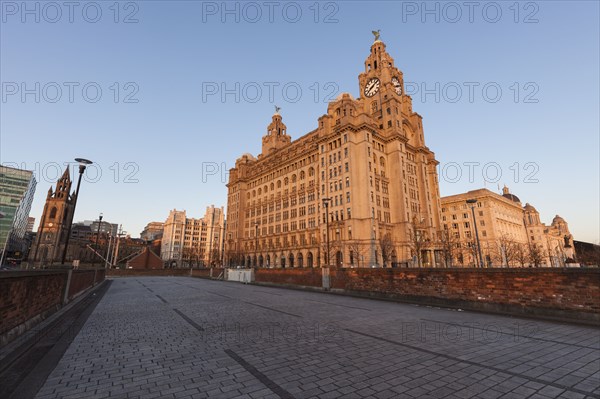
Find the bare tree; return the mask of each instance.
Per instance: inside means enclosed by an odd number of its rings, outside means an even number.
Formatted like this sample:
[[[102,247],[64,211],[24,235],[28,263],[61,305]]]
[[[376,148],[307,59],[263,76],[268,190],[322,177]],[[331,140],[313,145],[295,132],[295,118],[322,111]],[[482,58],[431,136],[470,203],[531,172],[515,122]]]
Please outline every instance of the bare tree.
[[[543,261],[543,253],[541,248],[535,244],[530,244],[529,247],[529,258],[534,267],[540,267]]]
[[[221,252],[219,249],[219,243],[218,239],[214,238],[212,245],[212,248],[209,248],[208,256],[207,257],[208,265],[205,265],[211,267],[220,264],[221,258]]]
[[[445,267],[452,267],[456,251],[459,246],[459,239],[448,229],[446,228],[438,232],[439,244],[440,244]]]
[[[422,255],[422,250],[428,246],[429,240],[427,236],[426,232],[422,225],[422,222],[418,222],[415,216],[412,222],[408,226],[408,236],[410,241],[410,245],[414,256],[416,256],[418,268],[423,266]]]
[[[364,244],[357,240],[353,240],[346,244],[349,251],[352,255],[350,263],[352,265],[356,264],[358,268],[361,267],[361,261],[368,250],[368,245],[364,245]]]
[[[515,247],[515,261],[522,267],[523,267],[528,263],[529,259],[528,252],[528,247],[523,244],[517,243]]]
[[[478,262],[478,255],[477,246],[475,241],[470,241],[466,243],[467,249],[470,253],[472,258],[474,261],[474,266],[478,268],[479,263]]]
[[[181,257],[183,264],[182,266],[193,267],[198,265],[199,257],[197,248],[193,247],[184,247],[182,250],[182,257]]]
[[[577,259],[582,265],[591,266],[596,266],[600,265],[600,246],[592,244],[584,244],[579,247],[577,254]]]
[[[330,236],[328,244],[326,238],[320,239],[317,233],[315,240],[314,240],[319,248],[320,253],[325,267],[338,266],[337,261],[337,252],[343,250],[342,242]]]
[[[498,251],[498,257],[501,264],[509,268],[515,260],[518,252],[517,245],[513,238],[508,235],[504,234],[498,239],[497,247]]]
[[[387,263],[391,259],[394,248],[394,244],[390,232],[380,236],[379,243],[379,247],[380,245],[383,267],[386,267]]]

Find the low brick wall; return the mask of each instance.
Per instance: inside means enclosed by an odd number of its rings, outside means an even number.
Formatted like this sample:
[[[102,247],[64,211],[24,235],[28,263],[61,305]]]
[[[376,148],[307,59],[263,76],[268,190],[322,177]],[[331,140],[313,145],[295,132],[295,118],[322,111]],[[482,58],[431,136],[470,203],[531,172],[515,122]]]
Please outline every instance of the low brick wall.
[[[56,270],[20,271],[0,272],[0,346],[5,345],[55,312],[72,299],[93,286],[94,276],[94,270],[75,270],[63,269]],[[104,270],[98,270],[96,274],[96,282],[104,281]]]
[[[50,309],[57,309],[62,303],[66,281],[66,273],[59,271],[57,272],[0,272],[0,308],[0,335],[20,325],[33,317]]]
[[[95,274],[94,270],[73,270],[70,283],[68,297],[72,299],[85,290],[94,284],[94,280]],[[102,271],[96,271],[96,279],[98,279],[98,272],[104,273],[103,269]]]
[[[262,283],[269,283],[287,285],[294,285],[310,287],[322,287],[322,269],[318,268],[300,268],[278,269],[271,269],[255,268],[255,282]]]
[[[107,272],[106,277],[127,277],[136,276],[140,277],[145,276],[190,276],[190,269],[108,269]]]
[[[345,269],[331,269],[331,288],[346,292],[370,296],[383,296],[402,300],[469,309],[506,313],[600,322],[600,270],[587,269]]]
[[[218,279],[219,277],[223,278],[224,269],[222,268],[203,268],[201,269],[192,269],[191,276],[193,277]]]
[[[329,287],[332,292],[375,298],[393,299],[407,302],[508,314],[552,318],[590,323],[600,323],[600,269],[559,268],[467,269],[406,269],[330,268],[329,273]],[[304,287],[322,287],[322,269],[259,269],[255,269],[255,282],[259,284],[269,284]]]

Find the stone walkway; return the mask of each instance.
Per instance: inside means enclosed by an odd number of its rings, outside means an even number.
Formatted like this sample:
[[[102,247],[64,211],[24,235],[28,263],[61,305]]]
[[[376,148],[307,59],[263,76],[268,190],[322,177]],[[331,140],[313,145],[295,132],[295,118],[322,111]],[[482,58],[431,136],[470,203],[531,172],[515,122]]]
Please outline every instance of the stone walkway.
[[[117,278],[39,392],[37,398],[340,398],[600,398],[600,330],[594,328],[316,293],[189,278]]]

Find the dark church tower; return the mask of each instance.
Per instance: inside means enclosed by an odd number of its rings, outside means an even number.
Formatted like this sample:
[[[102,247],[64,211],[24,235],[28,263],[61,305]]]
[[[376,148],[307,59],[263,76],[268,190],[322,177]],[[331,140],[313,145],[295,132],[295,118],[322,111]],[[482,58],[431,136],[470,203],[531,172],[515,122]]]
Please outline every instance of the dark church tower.
[[[50,187],[47,196],[46,202],[37,234],[33,252],[33,262],[48,265],[55,261],[59,261],[67,239],[68,227],[72,223],[74,208],[74,204],[76,200],[75,193],[70,193],[72,184],[69,173],[68,167],[57,182],[55,191]]]

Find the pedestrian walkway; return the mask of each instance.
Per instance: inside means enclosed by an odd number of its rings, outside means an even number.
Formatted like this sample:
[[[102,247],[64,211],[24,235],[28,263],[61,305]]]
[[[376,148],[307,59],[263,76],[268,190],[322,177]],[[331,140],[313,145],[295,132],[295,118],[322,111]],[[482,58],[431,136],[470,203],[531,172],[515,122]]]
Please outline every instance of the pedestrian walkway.
[[[600,330],[595,328],[325,294],[182,277],[130,277],[115,280],[38,393],[37,398],[341,398],[600,398]]]

